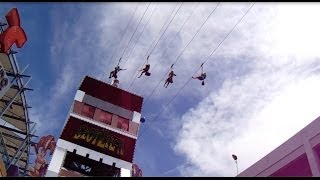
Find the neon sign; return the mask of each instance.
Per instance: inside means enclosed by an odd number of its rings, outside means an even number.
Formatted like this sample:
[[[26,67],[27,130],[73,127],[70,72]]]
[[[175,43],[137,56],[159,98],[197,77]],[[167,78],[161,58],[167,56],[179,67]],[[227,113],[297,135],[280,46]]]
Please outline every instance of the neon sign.
[[[97,147],[109,150],[119,155],[123,155],[123,142],[118,138],[111,134],[109,134],[105,132],[90,128],[86,126],[82,125],[79,129],[77,133],[74,134],[73,138],[76,139],[81,139],[87,142],[97,146]]]
[[[13,44],[17,44],[15,45],[19,48],[23,47],[23,46],[27,40],[27,36],[26,36],[25,32],[20,25],[20,19],[19,14],[17,8],[13,8],[5,16],[8,23],[8,26],[0,36],[0,52],[8,54],[9,49],[11,48]]]
[[[104,154],[129,162],[133,161],[134,150],[136,142],[136,140],[134,139],[110,130],[95,125],[78,119],[72,116],[70,116],[65,126],[60,138],[70,142]]]

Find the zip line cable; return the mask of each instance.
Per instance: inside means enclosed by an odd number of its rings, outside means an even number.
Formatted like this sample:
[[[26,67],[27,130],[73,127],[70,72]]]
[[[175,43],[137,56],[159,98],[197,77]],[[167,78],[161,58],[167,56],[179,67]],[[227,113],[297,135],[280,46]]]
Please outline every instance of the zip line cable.
[[[252,8],[254,6],[255,2],[247,9],[247,10],[244,14],[239,20],[227,34],[214,50],[212,52],[208,57],[201,65],[197,70],[196,72],[198,72],[201,68],[201,67],[204,63],[208,61],[211,56],[221,45],[229,36],[234,30],[236,27],[243,19]],[[164,107],[168,107],[168,106],[177,96],[183,89],[192,79],[193,78],[189,78],[187,81],[178,91]],[[150,122],[149,127],[159,118],[164,109],[163,107],[162,109],[152,121]],[[141,132],[139,136],[138,135],[138,140],[143,134],[143,132],[147,131],[149,129],[145,129],[147,130]]]
[[[177,58],[174,62],[171,67],[159,82],[157,85],[148,96],[145,101],[146,103],[149,99],[153,94],[160,84],[164,79],[169,72],[177,61],[178,61],[181,56],[193,40],[202,28],[204,25],[215,11],[220,4],[220,2],[219,2],[207,17],[200,27],[189,42],[187,44],[181,52]]]
[[[114,50],[108,64],[106,69],[109,69],[109,65],[110,65],[113,58],[115,54],[115,53],[119,47],[120,43],[121,43],[126,32],[129,26],[129,25],[131,22],[134,15],[135,14],[139,4],[139,2],[136,6],[134,11],[131,15],[130,20],[129,20],[127,25],[126,25],[125,29],[122,34],[121,38],[118,44]]]
[[[165,33],[169,26],[172,22],[175,17],[181,8],[183,4],[183,2],[182,2],[179,7],[177,11],[176,11],[174,15],[171,19],[169,23],[166,27],[165,29],[158,40],[149,54],[149,57],[151,55],[153,51],[156,47],[161,39]]]
[[[125,47],[125,48],[119,60],[118,65],[119,66],[121,60],[126,51],[126,50],[128,47],[130,43],[138,28],[141,22],[147,11],[148,10],[151,3],[150,1],[149,3],[143,14],[140,19],[134,31]]]
[[[198,7],[199,5],[199,1],[196,6],[186,19],[186,21],[184,21],[183,25],[180,27],[179,32],[178,30],[174,37],[168,44],[168,46],[167,46],[159,59],[160,59],[164,56],[171,45],[178,36],[181,31],[186,24],[189,20],[192,15],[193,15],[195,11]],[[153,72],[157,67],[159,66],[155,66],[155,68],[153,68]],[[161,82],[163,80],[162,78]],[[136,92],[139,93],[139,91]],[[139,90],[141,89],[140,87]]]
[[[170,25],[180,9],[181,9],[183,3],[181,3],[178,9],[172,17],[170,21],[165,28],[165,29],[162,33],[160,37],[156,43],[153,48],[150,52],[146,60],[143,64],[146,64],[144,63],[148,62],[149,58],[151,55],[153,51],[163,36]],[[127,88],[130,88],[132,84],[133,84],[136,79],[137,78],[134,78],[132,82],[131,81],[131,85]],[[141,65],[141,64],[137,67],[139,68]],[[137,72],[137,75],[136,76],[137,76],[139,72]],[[135,77],[135,76],[132,76],[134,77]]]
[[[169,20],[169,19],[178,5],[178,3],[172,10],[169,17],[168,18],[162,26],[160,30],[152,43],[149,47],[145,55],[143,56],[146,57],[150,49],[157,39],[157,36],[160,34],[164,27],[167,23]],[[132,77],[130,81],[131,81],[131,84],[126,88],[129,89],[132,83],[132,82],[131,80],[132,80],[136,77],[134,76],[132,76]],[[138,70],[141,65],[140,63],[137,68],[135,70],[133,75],[134,75],[137,70]]]
[[[151,16],[149,16],[149,17],[141,32],[140,32],[138,40],[136,41],[133,47],[130,52],[126,61],[124,61],[124,65],[125,65],[132,53],[134,48],[136,47],[137,41],[138,43],[147,25],[148,23],[149,25],[149,22],[155,11],[158,7],[157,5],[153,10],[151,14]],[[158,3],[157,4],[158,6]]]
[[[245,13],[239,20],[235,25],[228,33],[223,40],[224,41],[221,41],[218,45],[206,59],[202,64],[205,64],[214,53],[221,45],[229,35],[233,32],[236,27],[242,20],[246,15],[252,8],[254,5],[255,3],[255,1]]]
[[[170,18],[173,14],[175,10],[178,6],[178,3],[172,11],[171,10],[170,16],[167,17],[169,18],[167,18],[165,23],[162,25],[161,29],[158,33],[152,44],[150,45],[144,57],[145,57],[150,53],[148,53],[150,49],[156,41],[158,38],[156,38],[160,35],[161,36],[160,34],[165,27],[165,25],[169,22]],[[180,5],[179,10],[180,8],[182,3],[180,3]]]

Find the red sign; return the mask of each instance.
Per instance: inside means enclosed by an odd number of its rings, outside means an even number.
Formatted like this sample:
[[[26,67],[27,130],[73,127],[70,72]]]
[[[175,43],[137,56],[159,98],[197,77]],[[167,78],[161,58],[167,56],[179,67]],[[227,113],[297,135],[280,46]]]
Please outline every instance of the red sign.
[[[21,48],[27,40],[26,34],[25,33],[23,29],[21,28],[20,23],[20,19],[19,14],[17,8],[13,8],[8,12],[6,16],[5,16],[8,23],[8,28],[4,30],[5,31],[1,34],[0,35],[0,51],[3,53],[7,53],[8,55],[8,51],[12,46],[14,43],[19,48]]]
[[[128,162],[133,162],[133,156],[136,140],[134,139],[117,133],[100,127],[84,121],[75,118],[70,116],[68,121],[62,133],[60,138],[79,145],[99,152],[108,155],[124,160]]]
[[[136,95],[113,86],[102,82],[87,76],[86,76],[83,81],[79,89],[79,90],[83,91],[87,94],[110,103],[121,107],[131,111],[135,111],[140,113],[141,111],[143,99],[142,97]]]

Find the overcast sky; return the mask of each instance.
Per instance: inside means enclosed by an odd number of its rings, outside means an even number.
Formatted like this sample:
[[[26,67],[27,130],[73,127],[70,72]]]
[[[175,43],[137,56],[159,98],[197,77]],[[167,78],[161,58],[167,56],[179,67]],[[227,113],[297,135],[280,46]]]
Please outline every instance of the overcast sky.
[[[113,2],[115,3],[8,3],[1,5],[2,21],[5,14],[13,7],[17,7],[20,13],[22,25],[28,37],[28,41],[17,55],[21,66],[31,64],[27,72],[34,77],[30,83],[35,90],[28,94],[28,101],[31,106],[31,120],[37,121],[37,135],[53,134],[59,136],[76,91],[83,77],[88,75],[109,83],[108,74],[122,57],[120,65],[128,70],[119,72],[120,87],[144,97],[144,104],[142,115],[146,117],[146,123],[142,124],[135,151],[135,161],[143,170],[144,176],[236,176],[236,167],[231,155],[235,153],[238,157],[239,172],[244,170],[270,152],[320,115],[319,106],[320,90],[319,31],[320,3],[257,3],[244,15],[253,3],[210,2],[162,3]],[[151,66],[151,77],[136,78],[138,68],[142,67],[148,55]],[[172,63],[176,75],[167,89],[162,86]],[[191,80],[191,76],[200,74],[201,62],[207,75],[204,87],[199,80]]]

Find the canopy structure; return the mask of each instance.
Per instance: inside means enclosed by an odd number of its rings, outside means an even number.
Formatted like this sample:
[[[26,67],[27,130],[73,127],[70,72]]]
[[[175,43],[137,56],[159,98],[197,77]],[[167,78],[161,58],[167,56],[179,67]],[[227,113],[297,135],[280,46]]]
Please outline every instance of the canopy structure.
[[[19,71],[19,68],[14,54],[10,54],[0,53],[0,62],[6,74],[8,80],[8,88],[2,88],[0,91],[0,124],[1,154],[7,170],[13,166],[17,166],[19,169],[19,175],[23,175],[27,173],[28,163],[29,165],[30,146],[32,143],[30,139],[36,135],[32,131],[35,126],[35,123],[29,120],[28,108],[30,108],[27,103],[25,93],[26,90],[33,90],[26,87],[27,84],[31,78],[31,76],[23,75],[23,71]],[[28,81],[24,81],[23,78],[29,78]]]
[[[32,137],[35,137],[34,132],[35,134],[34,128],[36,123],[30,121],[28,111],[30,107],[27,103],[25,91],[32,89],[26,87],[31,77],[31,76],[23,74],[27,67],[20,71],[15,54],[18,53],[10,48],[9,53],[0,53],[0,125],[0,154],[6,168],[8,177],[11,173],[20,176],[24,176],[27,174],[29,162],[30,150],[31,145],[34,144],[31,140]],[[1,25],[1,35],[4,31]]]

